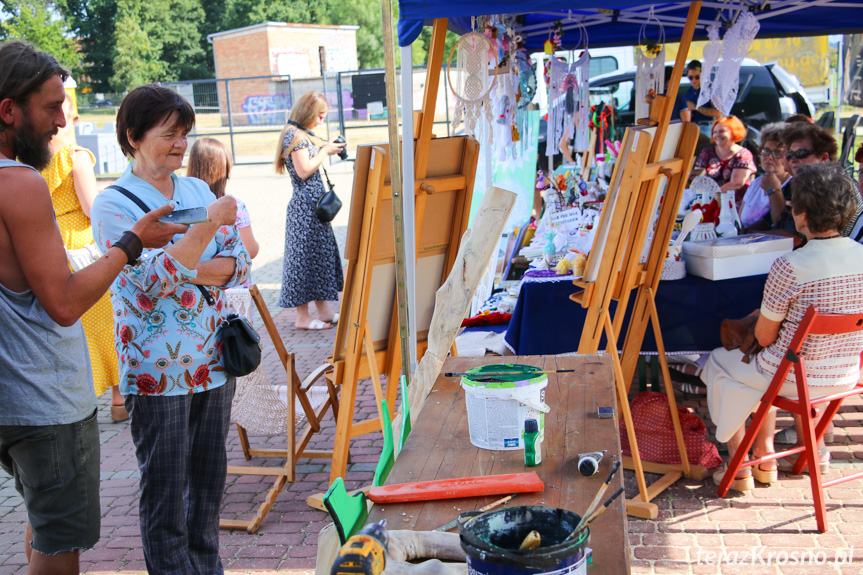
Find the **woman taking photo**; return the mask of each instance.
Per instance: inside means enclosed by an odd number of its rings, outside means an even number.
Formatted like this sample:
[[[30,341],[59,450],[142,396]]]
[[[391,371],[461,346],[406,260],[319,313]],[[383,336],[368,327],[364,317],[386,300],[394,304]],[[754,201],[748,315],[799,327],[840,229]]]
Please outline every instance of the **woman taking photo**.
[[[216,332],[227,314],[225,288],[240,285],[249,274],[250,260],[235,228],[236,204],[230,196],[217,200],[203,181],[174,175],[182,167],[188,133],[195,124],[194,112],[188,102],[167,87],[148,85],[133,89],[123,100],[117,114],[117,135],[120,146],[131,161],[124,174],[115,182],[151,210],[172,202],[176,209],[206,207],[208,219],[189,228],[164,249],[146,250],[138,261],[124,269],[111,287],[120,367],[120,385],[131,420],[130,427],[141,475],[139,512],[145,562],[149,573],[223,573],[219,552],[219,513],[225,482],[227,461],[225,447],[235,380],[224,373]],[[95,240],[102,251],[145,214],[141,206],[118,189],[111,187],[97,196],[91,211]]]
[[[714,145],[703,149],[696,160],[691,176],[706,175],[715,181],[720,187],[722,192],[735,191],[735,199],[739,204],[750,178],[757,171],[751,152],[739,144],[746,136],[746,129],[742,122],[735,116],[725,116],[717,119],[713,122],[711,134]]]
[[[342,265],[331,223],[321,221],[315,214],[316,203],[326,192],[319,170],[327,157],[339,153],[345,144],[325,142],[319,147],[314,143],[315,137],[312,130],[324,122],[330,109],[325,97],[321,92],[306,92],[292,109],[289,122],[283,130],[278,141],[274,166],[278,174],[289,172],[294,191],[287,208],[283,281],[278,306],[285,308],[296,308],[296,329],[325,330],[338,321],[338,314],[332,311],[327,302],[338,300],[338,294],[343,288],[343,276]],[[318,317],[314,320],[309,313],[309,302],[314,302]]]
[[[759,404],[787,350],[801,320],[811,305],[826,314],[850,314],[863,312],[863,247],[840,233],[856,210],[856,187],[841,167],[835,164],[802,165],[790,183],[795,226],[808,240],[804,246],[777,259],[773,264],[766,281],[762,304],[753,335],[763,348],[749,363],[744,363],[744,351],[719,348],[712,352],[702,374],[707,390],[708,407],[716,428],[716,440],[728,443],[729,457],[733,456],[743,439],[747,417]],[[815,398],[848,389],[856,383],[860,375],[860,355],[863,348],[863,334],[821,335],[807,338],[802,351],[805,356],[810,397]],[[753,489],[753,478],[762,483],[771,483],[777,479],[777,468],[784,471],[793,468],[794,461],[785,458],[742,470],[732,484],[731,489],[742,491]],[[760,428],[752,449],[757,459],[774,453],[775,411],[771,411]],[[798,393],[793,369],[788,374],[779,393],[783,397],[796,398]],[[823,471],[829,468],[830,455],[822,439],[819,444],[820,463]],[[714,474],[714,480],[719,483],[726,472],[724,468]],[[798,429],[799,445],[804,436]]]

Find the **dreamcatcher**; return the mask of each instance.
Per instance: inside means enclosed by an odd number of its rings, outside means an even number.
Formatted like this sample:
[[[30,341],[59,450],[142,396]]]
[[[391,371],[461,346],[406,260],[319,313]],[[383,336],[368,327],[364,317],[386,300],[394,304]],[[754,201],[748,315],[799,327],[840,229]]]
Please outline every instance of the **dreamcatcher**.
[[[583,44],[583,51],[577,60],[570,64],[553,59],[550,68],[550,80],[548,96],[547,147],[546,154],[551,157],[557,153],[559,144],[562,138],[568,139],[574,136],[575,140],[574,150],[579,151],[588,150],[590,139],[589,96],[589,61],[587,29],[580,22],[581,37],[577,45]]]
[[[653,6],[651,6],[647,18],[642,25],[639,32],[638,45],[636,52],[636,61],[637,65],[636,76],[635,118],[647,118],[650,113],[650,103],[656,95],[664,93],[665,61],[665,37],[663,25],[654,15]],[[649,24],[655,24],[659,29],[659,36],[656,43],[650,42],[646,37],[646,29]]]
[[[720,46],[718,28],[713,26],[708,29],[709,44],[705,49],[705,59],[702,71],[702,85],[698,100],[698,108],[710,101],[724,115],[729,115],[738,95],[740,66],[760,28],[759,22],[751,12],[744,12],[725,34]]]
[[[524,50],[521,49],[516,52],[515,60],[519,76],[519,85],[518,108],[525,109],[530,105],[536,93],[537,83],[535,65]]]
[[[483,115],[489,128],[485,130],[487,143],[491,144],[492,109],[490,95],[495,84],[497,76],[490,74],[490,69],[496,69],[498,64],[496,48],[484,34],[476,32],[470,32],[459,39],[451,51],[447,68],[447,77],[452,93],[456,99],[452,127],[455,132],[464,121],[466,134],[473,136],[477,133],[477,122]],[[452,59],[457,50],[457,55],[454,79],[453,75]]]
[[[722,60],[719,64],[713,84],[713,93],[712,100],[717,108],[725,115],[729,115],[736,100],[739,88],[739,71],[742,63],[761,26],[755,16],[750,12],[743,12],[735,23],[724,35],[722,46]]]
[[[510,150],[517,156],[514,143],[520,140],[517,109],[519,94],[519,74],[516,59],[516,44],[520,38],[514,35],[504,16],[495,15],[481,19],[485,35],[495,48],[500,65],[494,70],[497,80],[490,94],[494,119],[491,129],[495,157],[501,161],[506,159]]]
[[[713,72],[721,54],[722,46],[719,35],[719,27],[715,25],[707,27],[708,38],[708,42],[703,51],[703,59],[701,75],[701,85],[699,95],[696,106],[701,107],[712,101],[714,89],[714,74]]]

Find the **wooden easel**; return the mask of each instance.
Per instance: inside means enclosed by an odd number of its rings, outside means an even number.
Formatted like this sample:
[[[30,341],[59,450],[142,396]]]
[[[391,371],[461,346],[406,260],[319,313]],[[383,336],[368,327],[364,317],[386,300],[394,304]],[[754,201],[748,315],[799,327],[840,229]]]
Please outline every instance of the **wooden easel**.
[[[294,482],[296,462],[300,457],[331,459],[333,451],[306,450],[313,433],[321,431],[321,422],[328,410],[332,407],[333,415],[337,417],[339,405],[335,387],[329,380],[325,379],[328,397],[317,409],[313,408],[307,393],[313,384],[331,368],[327,365],[320,366],[301,382],[296,371],[293,354],[287,351],[257,285],[252,285],[249,291],[251,297],[285,369],[288,394],[286,414],[287,446],[285,450],[251,448],[246,429],[237,424],[240,441],[245,459],[249,461],[253,457],[286,458],[282,467],[250,466],[227,466],[228,475],[247,475],[276,477],[274,482],[252,520],[220,520],[220,528],[243,529],[250,533],[255,533],[261,525],[280,492],[288,482]],[[297,441],[294,406],[296,400],[300,403],[308,422]]]
[[[600,227],[611,225],[603,251],[590,255],[603,258],[595,280],[573,282],[584,290],[571,297],[589,309],[578,351],[582,354],[597,352],[603,333],[607,339],[606,351],[613,355],[619,403],[632,449],[632,458],[624,458],[625,466],[635,471],[640,495],[627,501],[628,514],[653,519],[658,513],[658,507],[649,501],[683,476],[703,478],[708,470],[688,464],[655,304],[655,295],[680,200],[690,170],[698,134],[698,127],[690,123],[680,126],[679,138],[667,143],[666,138],[671,112],[700,6],[700,2],[694,2],[690,8],[675,66],[666,96],[657,96],[651,109],[651,117],[637,123],[656,128],[647,155],[640,153],[644,143],[637,142],[634,134],[640,131],[646,137],[646,131],[635,128],[627,131],[613,178],[613,187],[621,163],[625,163],[616,202],[609,217],[604,210]],[[628,402],[628,393],[648,321],[652,323],[681,460],[677,465],[658,464],[641,461]],[[638,315],[633,314],[622,356],[618,356],[617,344],[630,293],[638,289],[636,308]],[[644,477],[644,471],[663,474],[660,479],[648,487]],[[653,234],[645,264],[640,263],[645,242],[652,230]],[[609,307],[612,298],[618,302],[613,322]],[[664,196],[658,193],[663,178],[666,182]],[[661,207],[655,221],[653,217],[661,197]]]
[[[349,444],[353,438],[381,429],[381,417],[353,422],[358,381],[371,376],[377,394],[380,388],[379,375],[387,375],[386,397],[391,410],[395,405],[402,355],[393,274],[390,267],[395,258],[392,187],[388,182],[388,145],[358,147],[346,252],[348,263],[342,306],[350,311],[338,324],[333,356],[327,360],[333,366],[332,381],[342,388],[330,480],[345,476]],[[432,129],[447,25],[445,19],[434,22],[423,108],[416,116],[417,134],[415,153],[415,202],[417,277],[417,293],[419,317],[411,319],[418,327],[417,353],[420,357],[426,348],[426,331],[434,305],[434,293],[446,278],[455,260],[460,240],[467,227],[479,145],[473,138],[461,137],[433,139]]]
[[[392,222],[392,193],[388,182],[387,145],[358,147],[353,200],[346,252],[348,267],[342,304],[344,312],[337,329],[333,355],[327,361],[335,368],[328,377],[342,389],[330,481],[345,475],[350,439],[381,429],[380,417],[353,422],[358,381],[371,377],[379,402],[380,375],[387,375],[386,397],[390,406],[395,405],[401,361],[393,272],[395,252]],[[425,353],[427,328],[434,305],[434,294],[446,278],[454,262],[461,237],[466,229],[479,147],[475,140],[465,137],[435,139],[430,144],[430,152],[436,160],[426,170],[426,177],[419,182],[415,201],[418,281],[418,354]]]

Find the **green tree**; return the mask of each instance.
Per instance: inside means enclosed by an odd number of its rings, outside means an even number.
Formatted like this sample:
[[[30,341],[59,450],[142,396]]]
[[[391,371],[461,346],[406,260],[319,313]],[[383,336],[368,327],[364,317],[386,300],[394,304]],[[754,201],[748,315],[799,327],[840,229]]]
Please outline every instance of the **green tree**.
[[[160,78],[164,72],[163,62],[159,59],[161,46],[153,41],[140,22],[140,16],[134,4],[137,0],[118,0],[118,16],[113,36],[114,51],[112,65],[114,72],[110,79],[110,87],[115,91],[121,92],[140,85],[152,82]]]
[[[62,64],[74,72],[79,71],[80,59],[76,42],[71,38],[69,29],[65,25],[55,3],[47,0],[1,0],[0,5],[0,40],[8,40],[15,39],[24,40],[51,54]]]
[[[319,23],[334,25],[357,25],[357,49],[358,65],[359,69],[382,68],[384,63],[383,39],[381,21],[381,0],[355,0],[351,3],[332,0],[325,5],[326,9]]]
[[[115,37],[115,25],[118,4],[117,0],[57,0],[57,6],[74,35],[79,39],[83,63],[82,68],[84,84],[96,92],[107,92],[111,90],[111,80],[114,75]]]
[[[259,0],[226,0],[226,10],[222,25],[221,30],[228,30],[268,22],[317,23],[319,16],[322,12],[321,7],[325,10],[326,0],[315,2],[308,2],[299,0],[284,2],[263,2]]]

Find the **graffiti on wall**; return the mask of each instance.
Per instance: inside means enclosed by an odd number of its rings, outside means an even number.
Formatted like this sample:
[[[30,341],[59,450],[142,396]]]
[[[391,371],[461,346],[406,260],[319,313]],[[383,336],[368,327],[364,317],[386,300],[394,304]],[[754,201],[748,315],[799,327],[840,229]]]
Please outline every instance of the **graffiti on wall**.
[[[272,95],[251,95],[246,97],[244,102],[241,107],[243,111],[247,114],[249,124],[256,125],[280,125],[285,123],[291,106],[291,99],[289,94],[276,94]]]

